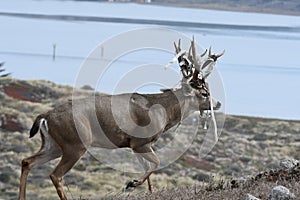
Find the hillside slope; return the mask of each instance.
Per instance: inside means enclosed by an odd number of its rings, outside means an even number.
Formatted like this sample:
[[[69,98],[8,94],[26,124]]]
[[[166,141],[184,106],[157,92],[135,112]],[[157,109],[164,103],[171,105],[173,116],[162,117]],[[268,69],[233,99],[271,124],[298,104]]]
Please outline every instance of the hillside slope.
[[[75,1],[81,1],[104,2],[134,2],[139,3],[154,4],[166,6],[184,7],[191,8],[213,9],[218,10],[237,11],[246,12],[269,13],[287,15],[300,15],[300,2],[297,0],[187,0],[183,1],[179,0],[72,0]]]
[[[300,2],[297,0],[240,0],[221,0],[217,1],[205,0],[187,0],[183,1],[177,0],[152,0],[152,3],[163,5],[183,7],[201,8],[214,9],[222,10],[237,11],[255,12],[266,13],[283,14],[300,15]]]
[[[166,189],[185,187],[190,186],[192,191],[194,184],[202,185],[209,182],[213,179],[241,177],[256,174],[263,170],[278,167],[280,159],[291,158],[300,159],[300,121],[292,121],[228,115],[219,142],[209,154],[203,160],[197,156],[203,139],[203,130],[199,129],[197,136],[189,149],[180,159],[153,175],[154,184],[157,188]],[[0,195],[0,199],[16,199],[18,190],[21,159],[34,153],[40,148],[40,137],[35,137],[29,141],[28,137],[28,131],[31,126],[35,116],[71,99],[73,87],[57,85],[48,81],[27,81],[8,78],[0,79]],[[125,173],[107,167],[90,155],[86,154],[67,175],[64,180],[65,185],[68,186],[67,192],[69,197],[95,199],[121,193],[124,186],[128,181],[137,178],[141,174]],[[33,169],[29,178],[27,195],[29,199],[57,199],[56,192],[48,176],[59,160],[55,160],[43,166]],[[158,141],[158,146],[167,142],[171,139],[178,140],[185,140],[185,138],[172,138],[172,131]],[[146,184],[134,190],[130,195],[141,192],[146,190]],[[77,94],[86,94],[92,91],[80,89]],[[188,130],[189,126],[183,127]]]

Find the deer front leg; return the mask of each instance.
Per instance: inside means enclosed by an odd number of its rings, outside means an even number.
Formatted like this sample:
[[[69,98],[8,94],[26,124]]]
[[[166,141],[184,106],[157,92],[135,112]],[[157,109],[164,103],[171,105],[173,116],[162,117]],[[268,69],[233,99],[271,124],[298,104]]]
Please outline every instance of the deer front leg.
[[[138,153],[136,153],[137,158],[140,163],[142,164],[143,168],[146,171],[144,172],[148,172],[150,170],[151,166],[150,167],[150,162],[146,160]],[[147,179],[148,185],[148,190],[152,193],[153,191],[153,187],[152,182],[150,178],[150,175]]]
[[[154,168],[152,169],[151,170],[149,165],[149,168],[142,177],[137,180],[130,181],[127,185],[126,188],[127,189],[130,187],[134,187],[138,186],[142,184],[147,180],[148,180],[148,186],[151,193],[152,189],[152,184],[150,179],[150,175],[159,167],[160,163],[159,159],[158,158],[151,147],[152,146],[146,145],[147,146],[137,147],[133,149],[135,153],[143,159],[143,163],[144,162],[150,161],[149,162],[154,164]],[[139,157],[138,158],[140,161]]]

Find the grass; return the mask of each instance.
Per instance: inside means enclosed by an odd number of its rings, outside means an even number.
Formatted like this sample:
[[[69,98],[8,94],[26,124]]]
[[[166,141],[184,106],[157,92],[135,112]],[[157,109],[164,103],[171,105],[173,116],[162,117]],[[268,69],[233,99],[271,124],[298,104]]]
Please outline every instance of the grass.
[[[129,193],[118,194],[114,196],[107,197],[108,199],[117,200],[130,200],[147,199],[151,200],[158,199],[170,200],[177,199],[186,199],[213,200],[226,199],[230,200],[235,199],[243,199],[247,194],[251,194],[256,197],[262,199],[267,199],[269,194],[273,187],[280,185],[287,187],[296,197],[300,196],[300,165],[290,170],[281,170],[283,169],[265,171],[251,177],[236,179],[213,179],[207,184],[200,184],[192,186],[183,187],[179,187],[172,189],[165,189],[157,191],[151,194],[146,192],[142,192],[139,194],[132,195]]]

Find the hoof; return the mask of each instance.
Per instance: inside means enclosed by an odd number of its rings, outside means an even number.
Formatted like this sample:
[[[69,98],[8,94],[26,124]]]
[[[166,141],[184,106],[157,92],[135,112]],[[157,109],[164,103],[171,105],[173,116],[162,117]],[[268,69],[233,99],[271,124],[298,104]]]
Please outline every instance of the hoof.
[[[131,187],[136,187],[138,182],[138,180],[132,180],[134,181],[131,181],[127,184],[126,189],[126,190]]]

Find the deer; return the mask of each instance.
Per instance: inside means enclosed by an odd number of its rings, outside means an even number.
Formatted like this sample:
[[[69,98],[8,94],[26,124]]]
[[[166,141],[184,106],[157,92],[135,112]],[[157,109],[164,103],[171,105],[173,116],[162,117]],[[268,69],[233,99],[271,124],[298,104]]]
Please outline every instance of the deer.
[[[153,185],[149,176],[159,168],[160,161],[151,147],[160,137],[165,132],[179,123],[193,112],[199,111],[201,112],[213,109],[217,110],[221,107],[221,103],[210,96],[209,86],[206,79],[212,71],[213,66],[219,57],[225,53],[216,54],[212,54],[210,47],[208,56],[205,58],[206,51],[197,57],[194,38],[192,39],[189,52],[182,52],[179,39],[178,46],[174,41],[176,55],[183,77],[181,87],[161,90],[161,93],[151,94],[128,93],[112,95],[105,94],[97,95],[91,100],[87,98],[74,99],[36,117],[29,134],[29,138],[34,137],[39,131],[41,138],[41,146],[39,151],[33,155],[22,160],[21,163],[21,172],[19,188],[19,200],[26,200],[26,184],[29,173],[33,167],[39,166],[57,158],[61,158],[58,164],[50,175],[50,178],[60,199],[68,200],[63,188],[62,180],[64,176],[79,160],[86,152],[89,147],[98,147],[111,149],[122,148],[130,148],[137,158],[143,167],[145,172],[139,179],[128,182],[126,189],[139,186],[147,180],[149,192],[153,192]]]

